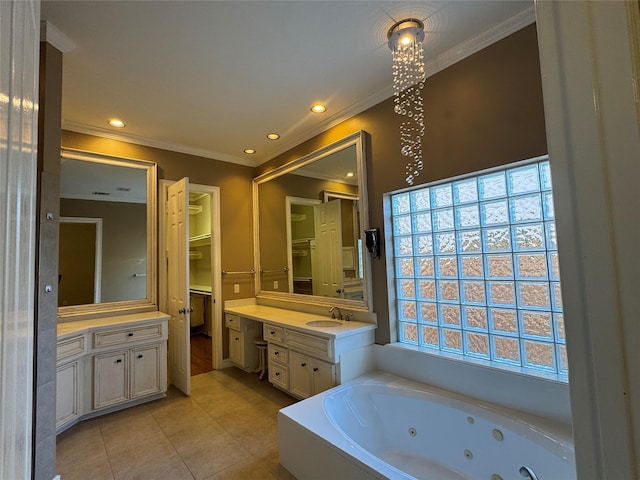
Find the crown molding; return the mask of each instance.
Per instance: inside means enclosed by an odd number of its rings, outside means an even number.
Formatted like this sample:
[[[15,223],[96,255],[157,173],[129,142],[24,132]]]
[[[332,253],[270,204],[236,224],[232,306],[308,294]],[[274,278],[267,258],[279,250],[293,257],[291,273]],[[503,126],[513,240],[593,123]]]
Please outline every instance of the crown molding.
[[[63,53],[68,53],[76,48],[76,44],[59,29],[49,22],[44,20],[40,22],[40,41],[49,43]]]
[[[68,121],[63,122],[64,129],[105,138],[168,150],[253,167],[261,165],[310,139],[372,107],[386,100],[392,96],[392,87],[389,81],[389,86],[360,101],[353,104],[307,130],[302,134],[291,140],[261,160],[252,160],[208,150],[194,148],[168,142],[164,142],[122,133],[115,133],[110,130]],[[498,41],[535,22],[535,8],[533,5],[489,29],[451,48],[445,52],[426,62],[425,67],[427,78],[470,56]],[[51,25],[46,24],[57,32],[61,32]],[[391,67],[388,74],[391,78]]]
[[[294,139],[290,140],[272,153],[257,162],[256,167],[271,160],[281,154],[322,133],[335,126],[376,105],[389,98],[392,94],[392,86],[390,86],[360,101],[355,103],[309,129]]]
[[[115,133],[105,128],[95,127],[76,122],[67,121],[63,121],[62,129],[84,134],[91,135],[107,139],[119,141],[171,151],[202,157],[214,160],[223,161],[253,167],[257,164],[254,161],[209,150],[196,148],[169,142],[165,142],[134,135],[122,133]]]
[[[453,47],[429,61],[425,63],[426,77],[431,76],[468,57],[525,27],[535,22],[535,9],[533,5],[489,29]],[[382,90],[350,106],[307,131],[295,139],[288,142],[266,158],[256,163],[261,165],[294,147],[304,142],[342,122],[391,97],[393,93],[392,86],[390,85]]]

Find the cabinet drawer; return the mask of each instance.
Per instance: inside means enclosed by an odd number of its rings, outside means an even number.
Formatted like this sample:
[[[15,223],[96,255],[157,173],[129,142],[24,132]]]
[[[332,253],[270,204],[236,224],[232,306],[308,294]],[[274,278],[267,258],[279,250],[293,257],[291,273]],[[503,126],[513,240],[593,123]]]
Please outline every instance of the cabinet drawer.
[[[284,328],[268,324],[265,323],[263,326],[263,335],[264,339],[268,341],[272,341],[282,343],[284,336]]]
[[[126,328],[95,332],[93,335],[94,347],[99,347],[125,344],[150,339],[161,339],[163,336],[163,331],[162,324],[153,324],[143,326]]]
[[[83,353],[85,349],[85,339],[84,335],[79,335],[74,337],[63,340],[57,342],[57,361],[70,357],[74,355]]]
[[[287,341],[286,343],[289,348],[305,352],[317,357],[331,361],[333,360],[333,344],[331,340],[302,333],[289,330],[287,330]]]
[[[226,315],[225,313],[225,324],[228,328],[236,330],[240,330],[240,319],[241,318],[236,315],[227,313]]]
[[[269,378],[269,382],[284,389],[289,389],[289,370],[287,366],[282,365],[273,362],[269,362],[269,367],[268,372]]]
[[[285,363],[288,363],[288,349],[271,343],[268,343],[268,357],[269,361],[273,361]]]

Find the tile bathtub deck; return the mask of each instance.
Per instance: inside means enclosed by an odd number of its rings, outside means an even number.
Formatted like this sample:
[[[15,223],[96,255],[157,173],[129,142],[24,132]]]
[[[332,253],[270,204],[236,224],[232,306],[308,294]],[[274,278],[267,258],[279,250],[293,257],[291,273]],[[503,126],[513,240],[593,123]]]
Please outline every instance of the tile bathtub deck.
[[[57,472],[63,480],[272,480],[296,480],[278,462],[276,415],[279,409],[296,402],[293,398],[274,388],[267,382],[258,380],[257,375],[231,368],[198,375],[191,378],[192,395],[188,398],[171,386],[165,399],[81,422],[57,437]]]

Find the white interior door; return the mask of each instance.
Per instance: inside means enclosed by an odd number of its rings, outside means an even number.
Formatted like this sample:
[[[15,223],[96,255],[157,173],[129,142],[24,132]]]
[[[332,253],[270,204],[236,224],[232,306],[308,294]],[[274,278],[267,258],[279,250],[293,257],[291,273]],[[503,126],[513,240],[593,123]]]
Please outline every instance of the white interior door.
[[[189,232],[188,193],[189,181],[186,177],[168,187],[168,224],[167,253],[168,257],[167,266],[167,282],[168,312],[170,316],[169,325],[168,348],[169,357],[170,379],[175,386],[188,396],[190,392],[190,327],[188,238]]]
[[[343,297],[342,245],[341,204],[340,198],[315,206],[315,245],[317,273],[313,272],[314,279],[313,284],[314,295],[319,295],[333,297]]]

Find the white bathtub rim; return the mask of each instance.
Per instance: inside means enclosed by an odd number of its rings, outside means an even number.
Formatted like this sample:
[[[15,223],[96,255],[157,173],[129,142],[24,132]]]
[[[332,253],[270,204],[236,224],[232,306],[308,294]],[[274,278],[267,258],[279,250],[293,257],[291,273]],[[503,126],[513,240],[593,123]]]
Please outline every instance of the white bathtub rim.
[[[327,447],[347,461],[353,463],[374,477],[383,480],[389,479],[394,480],[415,480],[415,477],[403,472],[366,451],[356,443],[350,441],[348,437],[335,428],[326,415],[319,415],[318,412],[322,411],[324,394],[332,390],[327,391],[281,409],[277,415],[286,417],[296,423],[298,427],[310,432],[320,439]]]
[[[353,441],[340,429],[335,427],[324,409],[324,400],[326,396],[355,384],[394,386],[398,388],[407,388],[421,390],[430,390],[437,394],[456,399],[486,409],[504,411],[509,418],[519,419],[519,413],[502,407],[491,405],[466,397],[381,371],[372,371],[345,384],[338,386],[302,401],[291,405],[280,410],[278,414],[288,418],[297,423],[299,427],[317,436],[333,451],[348,461],[355,463],[376,478],[382,479],[403,480],[415,479],[416,478],[396,468],[372,454]],[[541,425],[542,430],[572,449],[573,442],[570,430],[563,426],[556,425],[544,419],[522,413],[522,417],[527,419],[526,424],[531,420],[539,420],[531,425]],[[317,414],[322,411],[322,415]]]
[[[333,419],[327,408],[327,402],[329,397],[342,393],[356,385],[372,386],[384,389],[396,389],[403,392],[411,392],[419,396],[424,396],[434,403],[444,404],[443,398],[450,402],[454,408],[464,411],[463,406],[467,406],[483,411],[479,416],[498,425],[502,425],[501,418],[513,422],[522,429],[518,433],[546,449],[556,449],[562,452],[564,456],[574,458],[573,440],[571,434],[565,428],[561,428],[544,419],[535,418],[529,415],[524,418],[525,414],[508,409],[504,407],[489,404],[451,392],[383,372],[373,372],[346,384],[338,386],[324,393],[322,405],[324,414],[335,428],[352,442],[358,445]],[[533,436],[526,435],[530,430]],[[362,449],[368,453],[366,449]]]

